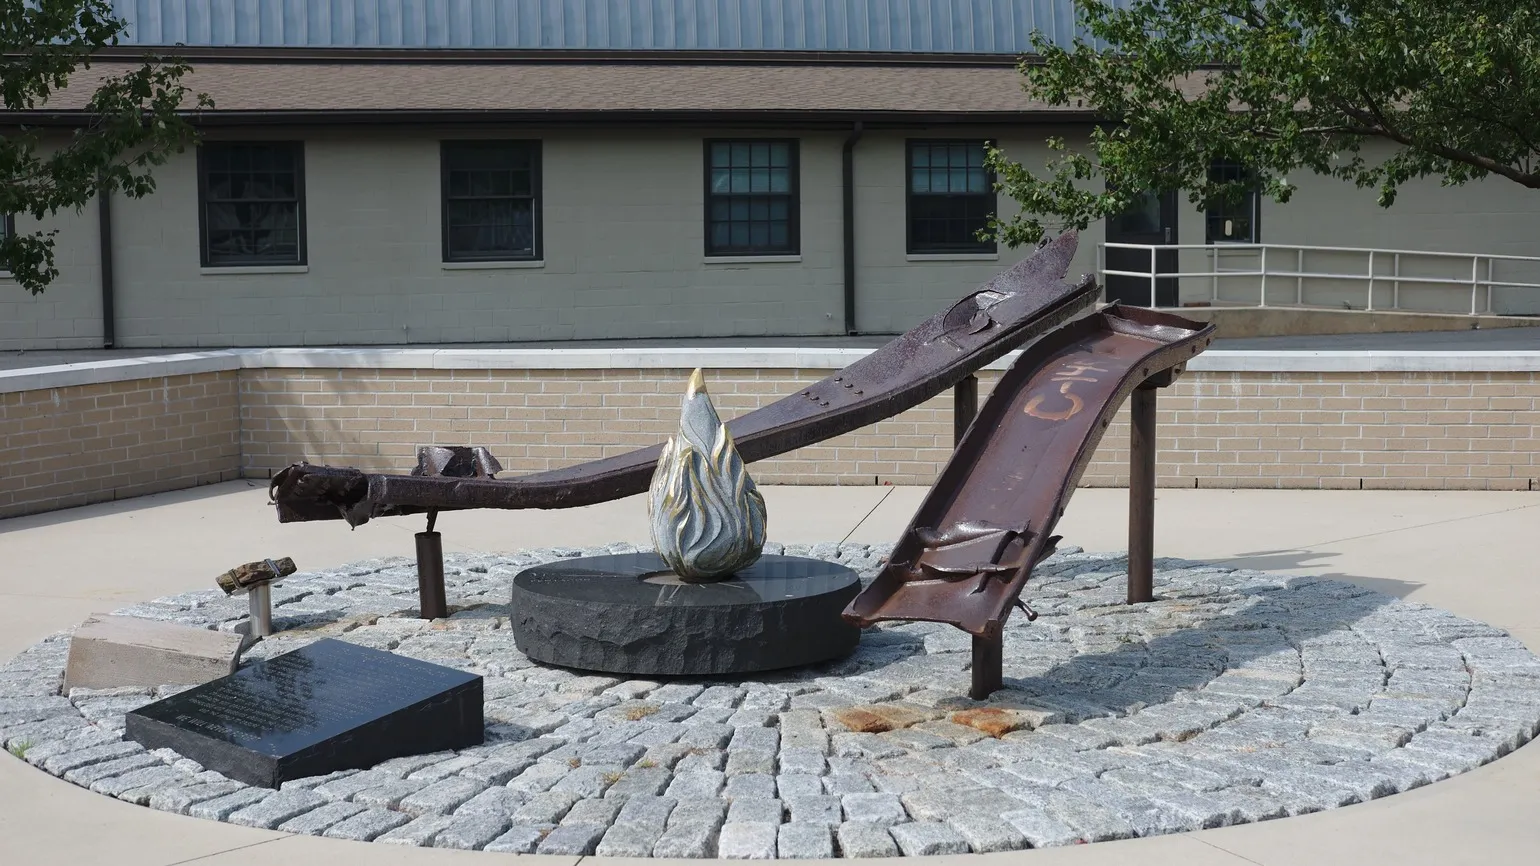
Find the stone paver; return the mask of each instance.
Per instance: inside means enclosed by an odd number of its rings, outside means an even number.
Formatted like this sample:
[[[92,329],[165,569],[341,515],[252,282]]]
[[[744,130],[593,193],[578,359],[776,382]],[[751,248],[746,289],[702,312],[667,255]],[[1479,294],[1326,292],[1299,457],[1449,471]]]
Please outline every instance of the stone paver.
[[[1333,580],[1269,575],[1174,560],[1157,562],[1161,599],[1133,610],[1121,605],[1127,560],[1068,548],[1038,566],[1024,598],[1042,614],[1035,623],[1013,617],[1005,636],[1008,688],[984,703],[966,699],[968,636],[942,624],[894,623],[868,630],[851,657],[810,670],[745,682],[655,682],[545,668],[522,656],[502,622],[482,612],[519,568],[556,557],[557,551],[447,555],[451,604],[484,605],[430,625],[408,617],[416,565],[404,557],[291,577],[275,597],[275,620],[308,622],[305,631],[280,632],[249,650],[247,660],[271,657],[325,636],[475,670],[485,676],[487,743],[472,749],[393,759],[371,769],[293,781],[277,792],[233,782],[167,750],[146,751],[122,738],[123,712],[176,688],[58,692],[68,641],[55,637],[0,665],[0,743],[39,768],[80,786],[164,811],[283,831],[398,844],[582,856],[779,858],[917,856],[1048,847],[1267,820],[1362,802],[1433,783],[1500,758],[1540,734],[1540,659],[1500,630]],[[228,630],[245,610],[211,589],[138,605],[121,612]],[[856,544],[796,547],[850,563],[870,579],[889,549]]]

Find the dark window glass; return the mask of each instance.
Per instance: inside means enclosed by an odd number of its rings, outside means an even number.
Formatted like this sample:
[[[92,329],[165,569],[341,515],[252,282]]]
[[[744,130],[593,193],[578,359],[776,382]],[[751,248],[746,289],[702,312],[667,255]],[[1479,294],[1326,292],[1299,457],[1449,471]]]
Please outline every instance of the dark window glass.
[[[996,211],[996,200],[992,176],[984,165],[986,143],[982,141],[910,141],[908,147],[908,252],[913,253],[988,253],[997,251],[995,242],[979,240],[978,233],[987,228],[989,219]]]
[[[1240,199],[1216,201],[1206,209],[1206,234],[1208,243],[1258,243],[1258,199],[1254,183]],[[1250,182],[1251,173],[1241,164],[1227,161],[1213,161],[1209,168],[1210,183]]]
[[[203,239],[203,264],[207,266],[304,264],[302,144],[295,142],[228,143],[215,142],[202,145],[200,181]]]
[[[445,142],[442,151],[443,191],[444,261],[472,261],[533,260],[538,258],[539,142],[519,141],[477,141],[473,142]]]
[[[707,141],[706,216],[706,254],[713,255],[795,254],[798,250],[797,152],[795,141]]]
[[[13,215],[9,214],[0,214],[0,242],[12,236],[15,232]]]

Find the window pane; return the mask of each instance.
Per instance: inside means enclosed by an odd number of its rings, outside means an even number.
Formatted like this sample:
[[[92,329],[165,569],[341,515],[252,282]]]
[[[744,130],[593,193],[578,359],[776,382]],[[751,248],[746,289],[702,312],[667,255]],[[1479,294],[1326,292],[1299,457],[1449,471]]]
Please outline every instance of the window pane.
[[[971,193],[984,193],[988,192],[988,186],[986,174],[982,168],[973,168],[968,170],[968,184],[967,191]]]
[[[912,148],[911,155],[911,166],[917,168],[925,168],[929,166],[930,162],[929,148],[925,146],[921,145]]]
[[[244,143],[216,142],[203,145],[202,177],[203,245],[209,264],[294,263],[300,261],[299,207],[300,189],[298,146],[285,143]]]
[[[929,171],[924,169],[914,169],[911,173],[911,191],[917,193],[925,193],[930,192],[929,175]]]
[[[743,140],[712,143],[707,154],[713,163],[707,178],[707,252],[713,254],[741,255],[792,251],[796,243],[789,216],[796,181],[792,174],[793,145],[787,142]]]

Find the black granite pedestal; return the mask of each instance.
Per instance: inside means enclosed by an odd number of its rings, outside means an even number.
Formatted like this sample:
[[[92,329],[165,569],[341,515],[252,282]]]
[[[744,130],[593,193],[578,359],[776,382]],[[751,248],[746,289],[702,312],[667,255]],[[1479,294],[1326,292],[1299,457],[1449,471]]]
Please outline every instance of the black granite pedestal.
[[[478,675],[332,639],[323,639],[300,649],[253,664],[232,674],[127,713],[126,736],[150,749],[166,747],[236,781],[276,789],[284,781],[346,769],[364,769],[391,758],[469,747],[483,743],[483,687]]]
[[[555,561],[523,571],[514,580],[509,622],[518,648],[533,660],[583,670],[640,675],[707,675],[761,671],[800,666],[843,656],[858,644],[860,631],[840,618],[843,610],[861,589],[857,573],[836,563],[802,557],[764,556],[751,567],[724,581],[701,584],[681,582],[654,552]]]

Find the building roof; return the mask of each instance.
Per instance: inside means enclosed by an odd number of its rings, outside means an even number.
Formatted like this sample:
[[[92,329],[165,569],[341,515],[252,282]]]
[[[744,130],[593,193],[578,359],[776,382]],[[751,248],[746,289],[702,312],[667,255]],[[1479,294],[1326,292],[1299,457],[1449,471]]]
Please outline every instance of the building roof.
[[[995,53],[1016,55],[1032,51],[1031,36],[1035,30],[1066,46],[1076,32],[1073,0],[307,0],[232,2],[225,0],[114,0],[115,13],[130,24],[123,44],[146,46],[268,46],[358,48],[491,48],[601,50],[765,50]],[[1124,7],[1130,0],[1105,0]]]
[[[216,107],[200,119],[208,124],[297,121],[539,120],[724,121],[741,120],[918,121],[1032,121],[1088,119],[1085,111],[1049,106],[1025,94],[1020,73],[1013,66],[696,64],[661,63],[273,62],[193,61],[193,70],[184,80],[193,93],[208,93]],[[54,94],[42,111],[27,113],[26,120],[71,120],[84,108],[96,81],[131,67],[124,62],[100,62],[78,73],[72,86]]]

